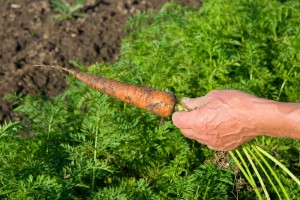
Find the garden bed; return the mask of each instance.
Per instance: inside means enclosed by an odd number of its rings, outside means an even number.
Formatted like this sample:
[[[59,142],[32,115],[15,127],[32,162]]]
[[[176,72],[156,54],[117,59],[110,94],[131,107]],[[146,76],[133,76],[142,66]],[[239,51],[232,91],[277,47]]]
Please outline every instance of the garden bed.
[[[13,1],[2,0],[0,10],[1,15],[0,20],[0,39],[1,43],[0,50],[0,123],[7,120],[16,118],[16,114],[12,112],[13,106],[2,98],[9,93],[28,94],[33,95],[38,94],[54,96],[62,92],[66,86],[64,74],[56,71],[50,71],[46,69],[39,69],[31,67],[35,64],[46,64],[68,66],[72,60],[87,66],[97,62],[113,62],[119,59],[119,50],[122,36],[126,35],[125,27],[125,23],[129,17],[138,12],[142,12],[150,9],[156,11],[168,0],[99,0],[95,1],[91,0],[87,0],[84,6],[80,11],[87,17],[61,21],[57,18],[58,12],[50,6],[50,0],[11,0]],[[186,4],[195,5],[200,5],[195,1],[187,1]]]

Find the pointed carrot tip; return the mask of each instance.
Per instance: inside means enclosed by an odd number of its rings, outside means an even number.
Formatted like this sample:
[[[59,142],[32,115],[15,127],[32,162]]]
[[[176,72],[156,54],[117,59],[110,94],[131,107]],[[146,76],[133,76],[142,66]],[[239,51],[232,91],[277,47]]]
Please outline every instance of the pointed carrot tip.
[[[66,71],[71,74],[74,74],[74,70],[68,69],[60,66],[52,65],[45,65],[37,64],[32,66],[37,67],[51,67],[57,69]]]

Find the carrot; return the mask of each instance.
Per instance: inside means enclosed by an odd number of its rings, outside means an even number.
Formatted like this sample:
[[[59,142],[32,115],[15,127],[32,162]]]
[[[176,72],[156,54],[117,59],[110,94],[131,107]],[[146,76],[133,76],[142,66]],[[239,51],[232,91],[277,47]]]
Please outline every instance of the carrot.
[[[124,102],[128,103],[143,109],[162,117],[167,117],[171,116],[175,109],[176,103],[176,95],[171,93],[162,91],[156,90],[150,87],[144,87],[130,84],[121,82],[111,79],[86,73],[71,69],[55,66],[50,66],[52,67],[64,70],[73,75],[79,80],[89,86],[96,89],[101,92],[105,94],[109,95]],[[34,65],[37,66],[45,66],[43,65]]]

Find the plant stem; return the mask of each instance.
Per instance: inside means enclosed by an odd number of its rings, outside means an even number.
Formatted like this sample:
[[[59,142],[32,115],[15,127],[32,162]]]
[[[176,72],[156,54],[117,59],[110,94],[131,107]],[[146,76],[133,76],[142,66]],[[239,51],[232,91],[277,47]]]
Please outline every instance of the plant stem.
[[[264,192],[267,199],[270,200],[270,197],[267,191],[264,183],[261,176],[260,175],[254,163],[249,154],[247,150],[247,148],[243,148],[243,150],[252,167],[254,171],[258,178]],[[249,151],[251,151],[250,149]]]
[[[300,182],[298,178],[289,170],[280,162],[275,158],[261,148],[257,146],[256,147],[257,149],[266,156],[274,162],[284,170],[300,187]]]
[[[245,177],[251,186],[254,190],[257,195],[258,199],[262,200],[262,197],[258,190],[254,181],[254,179],[253,181],[251,177],[250,179],[251,174],[248,175],[247,173],[240,162],[236,157],[232,151],[229,151],[230,156],[232,157],[234,161],[242,172],[242,173]],[[238,151],[239,150],[235,150],[236,154]],[[246,166],[245,166],[246,168],[248,167]]]
[[[97,122],[95,133],[95,137],[94,148],[94,157],[93,159],[95,165],[97,161],[97,146],[98,130],[98,126],[99,126]],[[93,169],[92,184],[92,192],[94,192],[95,176],[95,166]]]
[[[285,86],[288,79],[288,78],[293,70],[295,66],[294,64],[291,69],[289,71],[287,75],[287,76],[286,80],[285,78],[280,88],[279,93],[277,99],[278,100],[279,100],[282,92]]]
[[[258,164],[263,171],[267,178],[271,184],[272,186],[279,198],[281,200],[282,198],[274,183],[273,182],[265,168],[257,157],[253,151],[252,151],[247,147],[246,147],[247,149],[250,153],[254,159]]]

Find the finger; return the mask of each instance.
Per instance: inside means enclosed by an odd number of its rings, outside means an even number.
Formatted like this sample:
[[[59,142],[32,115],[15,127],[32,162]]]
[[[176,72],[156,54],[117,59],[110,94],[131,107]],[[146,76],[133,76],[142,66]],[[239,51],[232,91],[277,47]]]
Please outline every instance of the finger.
[[[194,123],[195,123],[195,120],[197,117],[194,112],[175,112],[174,114],[173,112],[172,119],[173,123],[177,128],[182,129],[190,129],[192,128]]]
[[[207,145],[207,144],[211,144],[211,142],[212,138],[208,135],[206,134],[202,134],[197,131],[196,131],[192,129],[181,129],[182,134],[188,138],[195,140],[199,143]]]
[[[243,144],[244,144],[244,142],[240,142],[233,139],[232,141],[226,142],[225,142],[221,145],[214,144],[208,145],[208,149],[209,148],[213,150],[222,151],[229,151],[237,149],[237,148]],[[249,141],[252,139],[247,140]]]
[[[241,136],[240,138],[233,137],[229,137],[224,140],[223,140],[222,144],[223,142],[222,148],[226,150],[226,151],[230,150],[234,150],[245,143],[249,142],[253,137],[249,136],[250,137],[245,136]]]
[[[180,130],[184,136],[190,139],[196,139],[196,135],[197,135],[193,129],[180,129]]]
[[[199,143],[204,145],[208,145],[209,143],[209,141],[201,139],[194,139]]]
[[[190,139],[196,140],[197,142],[205,145],[209,144],[209,140],[204,138],[199,138],[199,133],[195,131],[192,129],[181,129],[181,131],[185,137],[189,138]]]
[[[216,147],[207,145],[208,148],[212,150],[219,151],[227,151],[227,150],[221,147]]]
[[[191,98],[185,97],[181,100],[180,104],[186,108],[190,110],[193,110],[201,107],[207,103],[206,99],[205,97]]]
[[[226,140],[222,140],[222,141],[221,145],[220,142],[211,142],[207,144],[209,145],[207,145],[209,149],[220,151],[227,151],[236,149],[240,144],[241,143],[239,143],[234,139],[236,138],[231,138],[233,140],[228,140],[229,138],[226,138]]]

